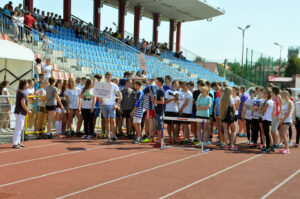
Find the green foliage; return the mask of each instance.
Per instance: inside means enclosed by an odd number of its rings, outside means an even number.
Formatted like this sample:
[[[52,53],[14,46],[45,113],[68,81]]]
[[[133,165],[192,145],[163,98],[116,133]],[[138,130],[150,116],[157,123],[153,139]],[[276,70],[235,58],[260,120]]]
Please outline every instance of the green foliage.
[[[200,63],[198,62],[202,63],[205,62],[205,59],[199,56],[197,56],[194,61],[196,63]]]
[[[285,72],[285,76],[287,77],[291,77],[293,75],[298,74],[299,76],[300,72],[300,60],[297,56],[296,54],[292,54],[289,59],[288,62]]]
[[[224,76],[225,69],[223,65],[219,64],[217,65],[219,74],[219,76],[225,77]]]

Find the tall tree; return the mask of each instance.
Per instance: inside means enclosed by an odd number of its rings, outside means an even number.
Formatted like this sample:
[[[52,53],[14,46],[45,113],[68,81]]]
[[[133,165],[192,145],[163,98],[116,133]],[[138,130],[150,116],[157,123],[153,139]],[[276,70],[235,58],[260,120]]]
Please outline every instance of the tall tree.
[[[287,77],[291,77],[291,76],[296,74],[300,75],[300,60],[297,56],[296,54],[292,54],[288,61],[288,62],[285,72],[285,76]]]

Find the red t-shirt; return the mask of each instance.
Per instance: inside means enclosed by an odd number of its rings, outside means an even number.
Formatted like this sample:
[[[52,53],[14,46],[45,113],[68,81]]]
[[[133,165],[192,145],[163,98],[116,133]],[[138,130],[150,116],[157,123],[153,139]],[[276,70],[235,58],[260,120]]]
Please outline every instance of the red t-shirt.
[[[25,24],[30,27],[33,28],[33,24],[37,23],[36,22],[36,21],[33,16],[29,15],[26,15],[24,18],[24,24]]]
[[[216,98],[220,97],[220,92],[219,94],[220,90],[220,89],[216,91]]]

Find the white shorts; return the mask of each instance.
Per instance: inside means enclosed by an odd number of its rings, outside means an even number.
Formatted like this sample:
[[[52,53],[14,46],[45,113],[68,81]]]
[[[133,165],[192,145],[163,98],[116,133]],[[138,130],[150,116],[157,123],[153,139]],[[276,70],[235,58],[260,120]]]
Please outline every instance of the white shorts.
[[[133,123],[141,123],[142,122],[142,118],[137,117],[133,116]]]
[[[58,108],[56,108],[56,112],[58,113],[62,113],[62,109]]]

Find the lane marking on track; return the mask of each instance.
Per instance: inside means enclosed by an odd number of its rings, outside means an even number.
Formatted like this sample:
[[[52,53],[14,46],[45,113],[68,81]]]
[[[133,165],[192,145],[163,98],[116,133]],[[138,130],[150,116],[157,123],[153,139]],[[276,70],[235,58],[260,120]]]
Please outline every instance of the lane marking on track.
[[[198,180],[181,188],[177,189],[177,190],[170,193],[159,198],[160,199],[164,199],[171,196],[175,194],[191,187],[199,183],[209,179],[218,175],[231,169],[241,165],[247,162],[263,155],[264,154],[260,154],[255,156],[240,162],[234,165],[228,167],[222,170],[215,173],[204,178]]]
[[[272,189],[267,193],[263,196],[262,195],[261,199],[265,199],[267,198],[278,189],[281,187],[294,177],[298,174],[300,173],[300,169],[299,169],[291,175],[275,187]]]
[[[129,157],[142,154],[153,151],[158,150],[156,149],[152,149],[150,150],[144,151],[130,154],[113,158],[96,162],[83,165],[61,170],[53,172],[48,173],[41,175],[33,177],[27,178],[20,180],[4,184],[0,185],[0,188],[6,187],[12,185],[18,184],[20,183],[29,181],[46,177],[53,175],[62,173],[79,169],[88,167],[105,163],[114,161],[115,160],[123,159]]]
[[[0,154],[5,153],[11,152],[15,152],[24,151],[25,150],[38,148],[50,146],[61,144],[63,143],[51,143],[53,144],[40,145],[32,147],[28,147],[20,149],[15,149],[4,151],[0,151]]]
[[[101,146],[99,147],[91,148],[84,150],[68,152],[63,153],[59,154],[52,155],[48,156],[26,160],[21,161],[17,162],[9,163],[0,165],[0,168],[9,166],[21,164],[35,161],[40,160],[48,159],[50,158],[63,156],[68,155],[74,154],[82,152],[91,151],[103,148],[106,148],[110,146]]]
[[[204,154],[200,153],[197,153],[197,154],[190,156],[177,160],[173,161],[157,166],[141,171],[134,173],[118,178],[105,182],[89,187],[66,195],[58,197],[57,199],[61,199],[65,198],[85,192],[93,189],[98,188],[102,186],[116,182],[130,177],[135,176],[148,172],[164,167],[180,162],[193,158]]]

